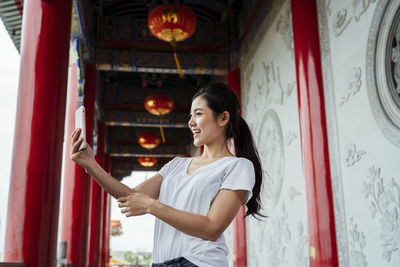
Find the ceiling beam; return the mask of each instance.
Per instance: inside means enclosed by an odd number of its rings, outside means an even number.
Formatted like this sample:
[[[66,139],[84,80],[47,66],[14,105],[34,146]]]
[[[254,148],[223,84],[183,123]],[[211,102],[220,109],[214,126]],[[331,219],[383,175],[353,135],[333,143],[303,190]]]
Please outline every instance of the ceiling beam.
[[[154,41],[132,40],[97,40],[97,48],[104,49],[130,50],[148,52],[173,52],[172,46],[167,42]],[[177,43],[176,52],[181,53],[196,53],[219,54],[228,55],[229,52],[228,45],[224,44],[215,44],[189,43],[186,42],[182,43]]]

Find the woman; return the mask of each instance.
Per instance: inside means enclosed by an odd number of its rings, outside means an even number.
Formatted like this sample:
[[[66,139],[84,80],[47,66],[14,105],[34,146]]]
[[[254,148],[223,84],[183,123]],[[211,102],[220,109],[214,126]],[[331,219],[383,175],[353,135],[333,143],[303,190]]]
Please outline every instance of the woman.
[[[236,95],[229,87],[220,83],[213,83],[200,89],[193,98],[188,125],[193,133],[194,145],[199,146],[204,145],[202,156],[190,158],[177,157],[169,162],[155,175],[132,189],[114,179],[101,168],[94,159],[93,151],[88,145],[85,150],[77,152],[83,139],[79,139],[80,129],[75,130],[72,137],[71,158],[80,165],[109,193],[119,201],[119,206],[127,217],[148,214],[156,216],[154,237],[153,266],[212,267],[229,267],[226,257],[228,250],[222,234],[232,221],[241,206],[246,203],[247,209],[246,215],[260,215],[260,190],[262,182],[262,170],[249,128],[239,113],[239,103]],[[227,146],[229,138],[234,138],[236,156],[231,153]]]

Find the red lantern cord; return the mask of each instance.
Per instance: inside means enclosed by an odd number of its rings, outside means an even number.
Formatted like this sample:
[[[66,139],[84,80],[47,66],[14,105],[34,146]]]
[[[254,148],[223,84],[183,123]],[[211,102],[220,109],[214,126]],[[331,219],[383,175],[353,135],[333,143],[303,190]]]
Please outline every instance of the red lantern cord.
[[[165,41],[170,42],[174,50],[174,57],[180,77],[183,78],[184,74],[178,59],[176,52],[176,42],[182,41],[188,39],[193,33],[195,29],[196,23],[196,17],[191,9],[182,4],[173,4],[167,4],[161,5],[153,9],[150,13],[148,17],[148,22],[149,28],[153,35],[157,38]]]

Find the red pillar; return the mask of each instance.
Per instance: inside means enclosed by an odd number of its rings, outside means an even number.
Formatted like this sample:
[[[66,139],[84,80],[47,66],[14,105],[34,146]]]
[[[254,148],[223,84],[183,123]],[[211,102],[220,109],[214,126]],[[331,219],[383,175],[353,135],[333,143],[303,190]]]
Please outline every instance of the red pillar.
[[[246,222],[244,218],[245,214],[245,206],[242,206],[236,216],[234,222],[233,226],[234,234],[233,238],[234,242],[234,267],[247,267],[247,255],[246,232]],[[241,102],[241,98],[240,75],[240,69],[234,69],[229,72],[227,82],[230,87],[237,95],[239,99],[239,103]]]
[[[292,11],[295,57],[298,91],[299,112],[303,166],[307,196],[307,206],[308,234],[310,257],[310,266],[338,266],[338,262],[332,193],[329,156],[327,137],[326,120],[320,53],[316,0],[292,0]]]
[[[109,262],[110,252],[110,247],[111,225],[111,197],[105,190],[103,193],[103,204],[104,202],[103,211],[103,231],[102,238],[103,236],[102,245],[102,249],[101,256],[102,260],[101,265],[102,267],[106,267]],[[111,172],[110,163],[110,158],[109,154],[105,154],[105,170],[109,173]]]
[[[90,178],[83,168],[73,162],[69,156],[69,148],[71,144],[71,135],[75,127],[75,111],[78,106],[78,82],[77,67],[75,63],[70,65],[68,96],[67,123],[65,161],[63,206],[62,207],[63,213],[62,217],[61,240],[67,242],[67,262],[74,264],[75,267],[87,266],[88,252],[88,236],[90,197],[91,188]],[[86,139],[89,145],[93,145],[94,106],[96,78],[96,68],[92,65],[86,65],[85,90],[85,96],[84,103],[86,110]]]
[[[46,1],[26,0],[24,4],[19,89],[13,152],[8,210],[4,260],[10,262],[22,262],[29,266],[54,266],[56,259],[60,185],[66,96],[69,44],[72,1]]]
[[[103,198],[103,190],[93,178],[91,180],[91,203],[90,228],[89,251],[89,266],[94,267],[101,266],[101,249],[103,238],[102,239],[103,229],[103,207],[104,203]],[[103,122],[97,121],[97,127],[98,131],[97,152],[96,160],[100,166],[104,167],[104,158],[105,126]]]

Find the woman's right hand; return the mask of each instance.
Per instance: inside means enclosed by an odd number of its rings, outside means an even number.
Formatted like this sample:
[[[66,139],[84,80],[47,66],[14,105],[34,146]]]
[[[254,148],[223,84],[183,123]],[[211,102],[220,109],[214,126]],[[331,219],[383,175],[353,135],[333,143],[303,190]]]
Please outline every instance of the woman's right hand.
[[[72,141],[70,149],[70,158],[75,162],[87,170],[95,161],[93,149],[86,143],[86,148],[80,151],[78,151],[81,144],[84,140],[83,138],[79,138],[81,130],[82,129],[79,128],[75,129],[72,135]]]

